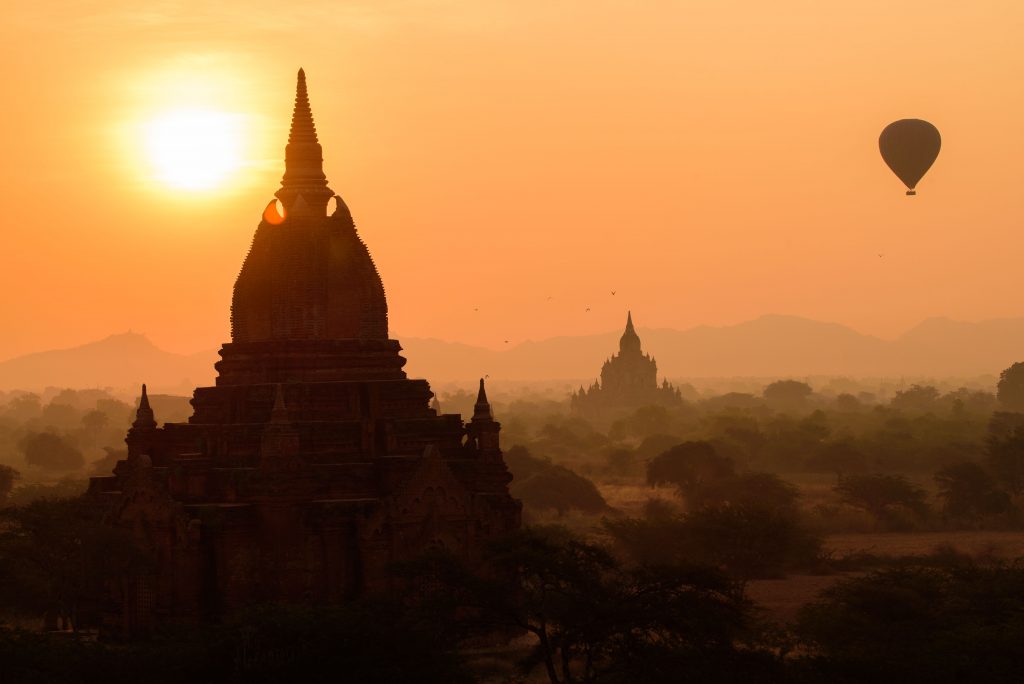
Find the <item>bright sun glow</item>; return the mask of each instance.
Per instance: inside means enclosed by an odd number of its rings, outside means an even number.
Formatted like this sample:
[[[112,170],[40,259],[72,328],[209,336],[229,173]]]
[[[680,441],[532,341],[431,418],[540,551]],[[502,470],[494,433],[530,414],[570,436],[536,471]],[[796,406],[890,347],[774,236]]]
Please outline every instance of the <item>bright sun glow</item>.
[[[242,164],[242,140],[241,123],[242,117],[224,112],[196,109],[182,109],[164,113],[145,124],[145,142],[149,159],[159,180],[169,186],[181,189],[196,191],[216,188],[238,171]]]

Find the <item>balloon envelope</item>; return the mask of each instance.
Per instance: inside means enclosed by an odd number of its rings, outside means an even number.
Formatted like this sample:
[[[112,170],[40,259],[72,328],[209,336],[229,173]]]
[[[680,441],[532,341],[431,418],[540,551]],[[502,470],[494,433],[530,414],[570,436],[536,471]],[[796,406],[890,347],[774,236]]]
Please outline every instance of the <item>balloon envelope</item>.
[[[880,152],[887,165],[908,188],[908,195],[916,194],[915,187],[937,158],[941,144],[941,138],[938,130],[929,122],[917,119],[904,119],[889,124],[882,132],[879,139]]]

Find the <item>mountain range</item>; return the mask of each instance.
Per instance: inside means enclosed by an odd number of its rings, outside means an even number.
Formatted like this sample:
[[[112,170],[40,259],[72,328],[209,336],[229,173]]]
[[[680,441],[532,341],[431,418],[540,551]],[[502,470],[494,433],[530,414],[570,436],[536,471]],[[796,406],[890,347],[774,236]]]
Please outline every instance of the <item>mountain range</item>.
[[[841,325],[791,316],[768,315],[731,326],[700,326],[685,330],[639,328],[644,349],[658,360],[659,374],[674,380],[693,378],[846,376],[853,377],[969,377],[996,374],[1017,360],[1024,360],[1024,318],[995,319],[978,322],[961,322],[943,318],[929,318],[892,341],[860,333]],[[124,333],[73,348],[38,352],[0,362],[0,389],[38,390],[48,386],[129,388],[145,382],[160,390],[190,393],[193,386],[213,383],[216,350],[183,355],[162,351],[142,334]],[[596,378],[604,360],[617,350],[620,331],[584,336],[564,336],[519,344],[502,351],[428,338],[401,337],[409,375],[438,382],[465,381],[486,375],[499,380],[519,381],[560,379],[586,382]]]

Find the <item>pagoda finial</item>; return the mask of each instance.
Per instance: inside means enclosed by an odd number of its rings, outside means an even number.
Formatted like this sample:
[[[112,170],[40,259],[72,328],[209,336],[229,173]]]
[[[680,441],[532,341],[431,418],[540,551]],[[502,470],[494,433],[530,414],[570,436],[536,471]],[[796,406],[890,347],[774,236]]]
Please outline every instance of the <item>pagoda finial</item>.
[[[301,67],[297,75],[297,80],[295,102],[289,137],[289,143],[301,142],[306,143],[317,143],[318,141],[309,101],[305,73]]]
[[[639,353],[641,349],[641,344],[640,339],[635,330],[631,315],[631,311],[627,311],[627,320],[624,332],[620,339],[620,353],[625,352],[635,352]]]
[[[286,215],[291,209],[296,197],[301,193],[317,215],[326,215],[326,206],[334,192],[327,187],[327,180],[323,170],[323,154],[318,139],[309,101],[305,74],[303,69],[299,69],[297,76],[296,94],[290,131],[285,156],[285,171],[282,181],[282,188],[275,193],[285,207]]]
[[[150,406],[146,384],[143,384],[139,404],[136,413],[136,417],[132,424],[132,428],[156,428],[156,423],[154,413]]]
[[[478,396],[474,408],[473,421],[483,420],[492,420],[492,416],[490,407],[486,393],[484,379],[480,378],[479,385]]]

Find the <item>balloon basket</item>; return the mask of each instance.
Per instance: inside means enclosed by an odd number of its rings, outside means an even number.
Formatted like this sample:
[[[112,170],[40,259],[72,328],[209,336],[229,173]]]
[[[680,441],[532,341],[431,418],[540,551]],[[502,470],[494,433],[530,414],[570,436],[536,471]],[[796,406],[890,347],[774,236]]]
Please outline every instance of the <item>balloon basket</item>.
[[[916,196],[916,191],[914,190],[908,190],[906,193],[907,196]]]

